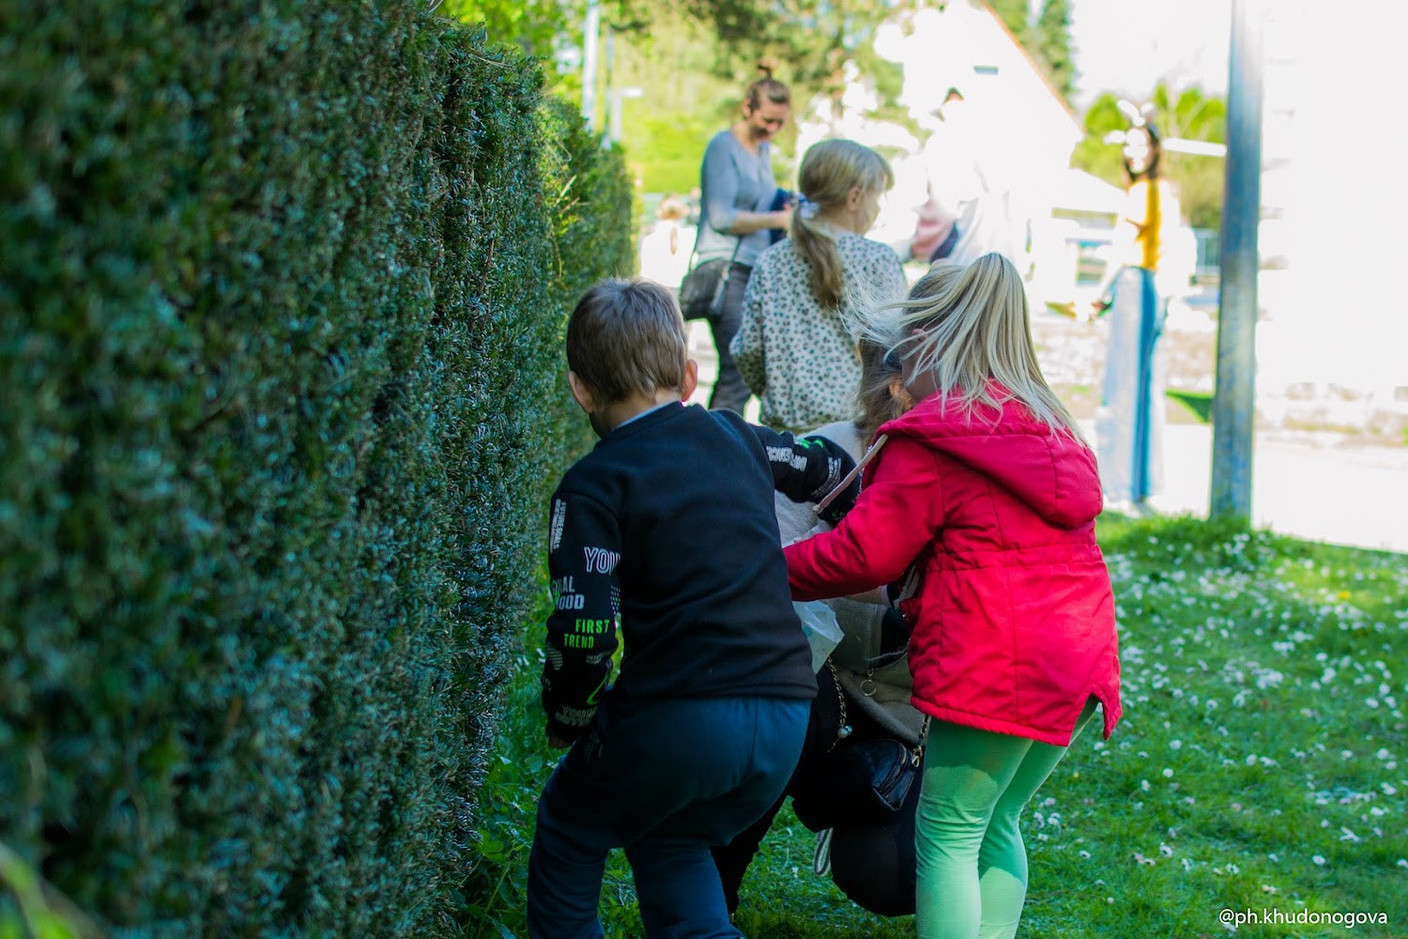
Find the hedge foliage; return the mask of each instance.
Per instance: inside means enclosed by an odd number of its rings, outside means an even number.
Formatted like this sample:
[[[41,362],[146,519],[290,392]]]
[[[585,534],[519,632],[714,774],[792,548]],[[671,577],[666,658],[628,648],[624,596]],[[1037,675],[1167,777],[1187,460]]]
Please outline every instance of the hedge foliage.
[[[562,104],[542,100],[537,66],[409,0],[0,0],[0,534],[0,841],[118,935],[430,935],[450,929],[511,649],[538,593],[545,497],[569,454],[584,445],[584,422],[568,416],[559,344],[567,310],[587,282],[631,267],[630,190],[619,153],[603,149]]]

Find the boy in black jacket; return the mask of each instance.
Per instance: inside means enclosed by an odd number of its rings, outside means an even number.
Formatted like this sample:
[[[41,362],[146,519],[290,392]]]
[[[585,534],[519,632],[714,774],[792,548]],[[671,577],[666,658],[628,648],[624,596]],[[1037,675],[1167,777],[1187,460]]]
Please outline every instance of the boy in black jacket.
[[[600,937],[598,905],[606,855],[623,846],[633,872],[647,936],[735,936],[710,850],[749,826],[778,798],[798,759],[816,686],[808,645],[792,608],[772,501],[774,486],[794,499],[816,501],[837,485],[852,463],[845,451],[822,440],[801,440],[748,424],[735,413],[683,406],[697,384],[697,364],[688,360],[683,319],[668,291],[651,282],[608,280],[584,294],[569,320],[566,341],[570,390],[602,440],[566,474],[550,502],[549,558],[555,609],[548,621],[542,696],[550,744],[569,748],[542,792],[529,868],[528,917],[532,937]],[[619,629],[626,645],[616,682],[609,685]],[[832,504],[838,516],[855,499],[853,492]]]

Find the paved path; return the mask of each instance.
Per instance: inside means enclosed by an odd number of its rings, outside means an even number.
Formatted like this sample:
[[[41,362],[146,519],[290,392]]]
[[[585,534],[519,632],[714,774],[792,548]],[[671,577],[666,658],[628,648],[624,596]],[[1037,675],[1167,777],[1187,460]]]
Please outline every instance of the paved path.
[[[1266,432],[1255,437],[1252,464],[1252,515],[1255,526],[1310,540],[1408,553],[1408,448],[1344,446],[1330,435],[1289,440]],[[1169,425],[1165,437],[1165,491],[1149,501],[1160,512],[1206,517],[1210,502],[1212,431],[1208,425]]]

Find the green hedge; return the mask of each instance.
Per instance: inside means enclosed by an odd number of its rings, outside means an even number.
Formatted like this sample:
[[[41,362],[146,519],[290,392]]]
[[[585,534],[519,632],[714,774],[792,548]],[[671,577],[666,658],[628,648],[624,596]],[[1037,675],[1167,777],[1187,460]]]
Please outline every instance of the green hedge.
[[[539,592],[545,496],[569,454],[584,445],[584,422],[567,413],[559,339],[567,310],[585,283],[631,267],[630,192],[618,152],[604,151],[562,105],[541,99],[538,68],[415,2],[384,0],[61,0],[0,6],[0,506],[0,839],[65,895],[122,935],[407,935],[443,932],[454,920],[498,705],[519,628]]]

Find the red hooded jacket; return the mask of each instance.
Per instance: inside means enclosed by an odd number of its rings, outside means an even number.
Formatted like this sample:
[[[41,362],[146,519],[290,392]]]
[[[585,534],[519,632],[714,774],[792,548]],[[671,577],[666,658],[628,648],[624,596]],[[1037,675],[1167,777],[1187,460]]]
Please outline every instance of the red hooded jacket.
[[[939,720],[1067,746],[1079,714],[1092,694],[1103,704],[1105,737],[1109,736],[1120,715],[1118,651],[1112,588],[1093,524],[1103,505],[1095,458],[1090,448],[1068,434],[1055,435],[1021,403],[1008,400],[997,420],[980,405],[969,419],[951,399],[945,408],[936,394],[879,430],[890,438],[867,469],[860,500],[835,529],[786,548],[793,597],[802,600],[848,595],[897,581],[912,567],[919,577],[917,592],[901,606],[913,630],[910,646],[914,706]]]

